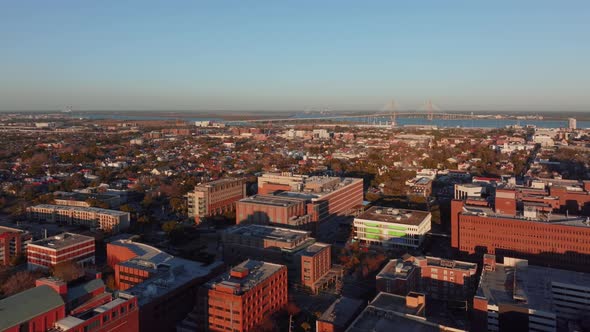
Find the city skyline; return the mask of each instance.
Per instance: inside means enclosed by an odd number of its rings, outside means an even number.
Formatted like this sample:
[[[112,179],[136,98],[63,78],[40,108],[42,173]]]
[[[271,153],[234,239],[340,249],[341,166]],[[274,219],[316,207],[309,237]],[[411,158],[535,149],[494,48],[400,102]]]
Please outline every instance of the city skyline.
[[[161,2],[138,2],[89,4],[70,1],[59,1],[50,3],[14,3],[1,5],[0,18],[5,49],[0,56],[0,111],[60,110],[70,105],[76,110],[93,110],[256,111],[299,111],[309,109],[354,110],[379,110],[393,97],[401,109],[417,109],[429,98],[444,110],[473,111],[589,111],[590,107],[584,89],[590,82],[590,67],[583,64],[590,55],[590,46],[580,42],[590,29],[586,19],[589,4],[575,0],[564,4],[547,1],[496,2],[485,4],[464,1],[415,3],[372,1],[361,5],[350,1],[302,2],[241,2],[222,1],[172,5]]]

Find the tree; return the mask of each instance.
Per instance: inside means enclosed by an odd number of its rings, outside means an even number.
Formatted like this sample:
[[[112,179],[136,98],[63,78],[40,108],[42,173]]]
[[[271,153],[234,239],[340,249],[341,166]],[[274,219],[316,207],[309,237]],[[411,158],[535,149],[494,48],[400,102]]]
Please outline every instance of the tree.
[[[162,226],[162,230],[168,234],[169,234],[176,229],[177,225],[175,221],[166,221]]]
[[[84,269],[79,265],[73,261],[69,261],[58,264],[51,269],[51,274],[55,277],[59,278],[67,282],[74,280],[80,277],[84,274]]]
[[[27,271],[20,271],[11,275],[0,287],[1,290],[4,296],[10,296],[28,289],[35,287],[35,281],[44,275],[40,272],[36,271],[35,272]]]

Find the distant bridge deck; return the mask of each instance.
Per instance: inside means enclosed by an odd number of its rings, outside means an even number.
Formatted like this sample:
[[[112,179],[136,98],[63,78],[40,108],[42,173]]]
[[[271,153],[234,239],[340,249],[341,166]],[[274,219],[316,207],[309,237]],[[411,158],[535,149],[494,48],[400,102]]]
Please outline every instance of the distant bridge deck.
[[[374,114],[354,115],[341,115],[310,117],[288,118],[255,119],[249,120],[236,121],[234,122],[255,123],[282,122],[313,121],[342,120],[360,119],[361,123],[363,119],[369,119],[388,118],[388,119],[400,117],[413,118],[421,118],[423,117],[431,119],[435,118],[452,119],[471,119],[476,117],[470,114],[434,112],[427,112],[417,111],[415,112],[378,113]]]

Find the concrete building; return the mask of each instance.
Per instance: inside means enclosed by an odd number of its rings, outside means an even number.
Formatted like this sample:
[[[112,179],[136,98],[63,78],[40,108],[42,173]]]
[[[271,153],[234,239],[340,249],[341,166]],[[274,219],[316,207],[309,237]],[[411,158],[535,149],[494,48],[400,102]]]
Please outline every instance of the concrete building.
[[[473,301],[474,309],[473,330],[506,331],[555,331],[580,330],[580,322],[590,316],[590,278],[589,274],[530,265],[526,260],[510,258],[504,258],[503,264],[496,263],[496,257],[492,255],[485,255],[484,260],[484,266],[478,289]]]
[[[176,257],[148,245],[128,240],[117,240],[107,244],[107,263],[115,272],[115,284],[118,289],[137,297],[139,309],[139,325],[141,331],[174,331],[176,324],[180,323],[195,306],[199,287],[209,280],[223,271],[223,265],[220,261],[208,265]]]
[[[78,234],[68,233],[63,233],[58,235],[29,243],[27,247],[27,265],[30,270],[37,269],[47,269],[69,262],[74,262],[81,265],[91,264],[95,264],[95,238]]]
[[[47,204],[41,204],[27,208],[28,217],[33,220],[38,221],[43,221],[68,224],[71,225],[80,225],[92,228],[97,228],[107,232],[117,233],[126,230],[130,224],[130,217],[129,213],[115,210],[88,207],[66,206]]]
[[[246,197],[246,186],[243,179],[225,178],[196,186],[195,189],[187,194],[188,210],[189,217],[194,219],[196,223],[200,223],[203,218],[209,217],[222,214],[231,211],[235,210],[235,203],[239,200]]]
[[[475,290],[477,284],[476,280],[477,264],[453,260],[448,260],[430,256],[422,257],[416,257],[410,256],[403,259],[393,259],[380,271],[376,277],[376,286],[378,291],[401,295],[414,291],[424,293],[430,298],[435,299],[464,301],[470,298]]]
[[[207,291],[207,303],[208,303],[205,326],[207,326],[209,331],[236,331],[240,332],[257,331],[257,326],[265,319],[285,306],[288,298],[287,289],[287,268],[283,265],[269,263],[252,260],[248,260],[236,266],[232,270],[209,282],[204,286]]]
[[[322,314],[316,321],[316,332],[344,332],[349,325],[364,308],[364,300],[356,299],[345,297],[340,297],[332,303],[328,309],[322,313]]]
[[[431,316],[430,310],[426,310],[426,297],[422,294],[412,292],[404,296],[380,292],[352,323],[346,332],[387,331],[408,331],[433,332],[446,331],[444,332],[466,331],[467,329],[453,326],[453,322],[440,316]]]
[[[315,239],[310,236],[310,232],[269,226],[257,225],[251,225],[235,226],[227,229],[222,233],[221,238],[223,249],[223,259],[227,264],[232,265],[237,264],[242,261],[249,258],[280,264],[292,265],[296,269],[295,263],[297,259],[296,254],[305,248],[315,243]],[[297,274],[293,269],[293,276]]]
[[[568,128],[573,130],[577,129],[577,120],[574,118],[568,118]]]
[[[355,239],[367,245],[377,245],[386,248],[400,247],[403,248],[416,248],[420,246],[424,239],[425,235],[431,228],[431,216],[430,212],[411,210],[404,210],[375,206],[366,211],[354,219],[354,225]]]
[[[32,236],[27,232],[19,229],[1,226],[0,227],[0,265],[10,265],[12,260],[16,259],[20,256],[24,256],[26,252],[26,247],[32,240]]]

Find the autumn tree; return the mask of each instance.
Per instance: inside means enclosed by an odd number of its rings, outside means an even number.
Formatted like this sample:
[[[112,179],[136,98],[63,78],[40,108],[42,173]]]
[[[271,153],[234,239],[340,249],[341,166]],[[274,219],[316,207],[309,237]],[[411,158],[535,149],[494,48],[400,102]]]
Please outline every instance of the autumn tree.
[[[43,273],[38,271],[18,271],[10,276],[5,282],[1,284],[0,289],[5,297],[10,296],[28,289],[35,287],[35,281],[39,278],[43,276]]]

